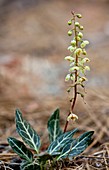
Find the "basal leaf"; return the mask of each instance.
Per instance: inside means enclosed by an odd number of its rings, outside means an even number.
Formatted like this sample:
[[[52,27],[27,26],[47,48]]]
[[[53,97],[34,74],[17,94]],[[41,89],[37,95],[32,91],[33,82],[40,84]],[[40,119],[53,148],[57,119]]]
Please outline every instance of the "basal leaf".
[[[25,143],[27,144],[38,153],[40,146],[40,138],[36,132],[27,121],[22,118],[22,115],[19,110],[16,110],[16,127],[17,131],[22,138]]]
[[[73,157],[79,155],[81,153],[88,147],[92,140],[91,141],[92,134],[93,136],[94,131],[89,131],[87,132],[86,132],[80,136],[80,137],[75,140],[71,142],[67,143],[68,144],[64,146],[62,150],[61,154],[58,158],[59,161],[60,158]]]
[[[58,138],[62,133],[62,131],[60,127],[60,121],[59,123],[60,119],[59,114],[59,109],[55,110],[54,112],[51,116],[48,121],[48,126],[47,124],[49,134],[50,142],[53,142],[56,138],[57,140],[57,136]]]
[[[74,130],[64,133],[57,138],[56,140],[52,142],[48,148],[47,152],[51,155],[59,155],[60,154],[60,150],[70,141],[68,140],[71,140],[73,136],[77,131],[79,129],[74,129]]]
[[[7,139],[9,144],[12,148],[14,151],[15,152],[22,158],[28,161],[28,162],[32,162],[33,158],[33,155],[31,151],[27,149],[25,145],[20,141],[14,138],[10,137]]]
[[[20,169],[23,170],[40,170],[40,168],[39,164],[34,161],[33,162],[23,161],[21,164]]]

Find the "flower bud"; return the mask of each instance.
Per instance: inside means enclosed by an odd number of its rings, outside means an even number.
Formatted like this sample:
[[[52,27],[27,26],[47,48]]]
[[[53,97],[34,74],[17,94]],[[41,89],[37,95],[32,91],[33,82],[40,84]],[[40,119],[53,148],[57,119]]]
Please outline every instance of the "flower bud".
[[[68,87],[67,92],[70,93],[70,89]]]
[[[75,15],[79,18],[82,18],[82,15],[81,14],[77,14]]]
[[[77,41],[80,41],[82,39],[78,36],[76,37]]]
[[[72,30],[69,30],[68,33],[69,36],[73,35],[72,34]]]
[[[70,74],[67,74],[65,78],[65,81],[69,81],[70,79]]]
[[[76,46],[76,42],[77,41],[73,40],[72,39],[71,44],[74,48]]]
[[[72,24],[72,20],[69,20],[68,23],[68,25],[71,25]]]
[[[79,22],[75,22],[75,26],[80,27],[80,26]]]
[[[87,53],[85,49],[84,48],[82,54],[85,55],[87,55]]]
[[[81,97],[84,98],[84,94],[81,94]]]
[[[84,94],[80,93],[81,97],[84,98]]]
[[[83,38],[83,33],[79,32],[78,35],[80,38]]]
[[[66,56],[65,59],[66,60],[71,62],[74,61],[74,58],[70,56]]]
[[[82,26],[80,26],[79,29],[82,30],[85,28]]]

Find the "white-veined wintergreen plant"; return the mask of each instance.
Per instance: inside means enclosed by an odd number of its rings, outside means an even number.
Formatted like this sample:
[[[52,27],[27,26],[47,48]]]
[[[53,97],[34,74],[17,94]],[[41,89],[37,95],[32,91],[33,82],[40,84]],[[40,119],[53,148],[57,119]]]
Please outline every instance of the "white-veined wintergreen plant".
[[[82,26],[76,21],[76,17],[81,18],[81,14],[76,14],[72,12],[73,16],[73,18],[72,19],[68,21],[68,25],[72,25],[73,21],[74,23],[74,28],[71,29],[67,34],[71,36],[74,31],[74,37],[72,41],[71,42],[71,46],[68,47],[71,53],[70,56],[64,58],[70,62],[70,67],[69,72],[65,79],[66,81],[71,80],[72,82],[68,90],[70,93],[71,89],[74,89],[74,99],[70,99],[71,104],[71,108],[68,116],[67,119],[64,130],[61,129],[60,124],[60,113],[59,109],[57,109],[53,112],[48,121],[47,126],[49,138],[49,145],[47,149],[43,152],[41,152],[41,142],[40,137],[37,133],[27,121],[22,117],[22,113],[17,109],[15,118],[17,134],[18,133],[22,139],[23,143],[19,140],[9,136],[8,141],[9,145],[12,147],[13,151],[17,153],[18,155],[22,160],[20,167],[21,170],[38,170],[45,169],[45,170],[50,168],[55,170],[55,166],[57,166],[56,162],[67,158],[72,159],[82,153],[90,144],[92,140],[91,138],[94,132],[93,131],[89,131],[84,133],[78,137],[74,139],[74,135],[78,130],[79,129],[74,129],[66,132],[67,126],[70,119],[74,120],[78,118],[73,112],[73,109],[76,101],[77,93],[82,95],[79,91],[78,93],[77,87],[80,86],[84,89],[84,85],[83,83],[87,80],[85,74],[86,70],[89,70],[89,66],[85,65],[89,60],[88,57],[84,57],[86,54],[85,46],[88,44],[88,40],[83,40],[83,34],[79,30],[83,30],[83,26]]]

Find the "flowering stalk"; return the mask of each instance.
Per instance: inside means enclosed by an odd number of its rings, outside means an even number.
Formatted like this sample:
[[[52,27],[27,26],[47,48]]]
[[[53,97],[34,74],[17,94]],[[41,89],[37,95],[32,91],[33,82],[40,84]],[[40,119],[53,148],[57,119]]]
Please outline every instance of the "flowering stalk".
[[[76,21],[77,18],[82,18],[82,15],[80,14],[75,14],[73,11],[72,14],[73,15],[72,19],[68,21],[68,25],[74,25],[72,29],[68,31],[68,35],[70,36],[74,35],[73,40],[71,40],[71,44],[68,48],[69,52],[70,50],[70,55],[65,57],[65,61],[66,60],[70,62],[70,67],[69,72],[66,77],[65,80],[66,81],[70,81],[71,83],[68,89],[67,90],[68,93],[71,93],[73,90],[73,94],[71,98],[70,99],[71,106],[67,117],[66,123],[64,128],[64,132],[66,132],[68,124],[70,119],[74,120],[78,119],[78,116],[73,113],[73,112],[75,105],[78,93],[79,95],[80,93],[81,97],[84,97],[84,94],[78,91],[78,86],[80,86],[83,88],[85,88],[84,82],[87,81],[86,74],[85,75],[86,70],[90,71],[90,67],[85,65],[87,64],[86,63],[90,61],[88,58],[89,57],[83,57],[88,54],[87,53],[85,49],[86,45],[89,44],[89,41],[85,40],[83,40],[83,33],[79,31],[83,30],[83,26],[81,26],[79,22]]]

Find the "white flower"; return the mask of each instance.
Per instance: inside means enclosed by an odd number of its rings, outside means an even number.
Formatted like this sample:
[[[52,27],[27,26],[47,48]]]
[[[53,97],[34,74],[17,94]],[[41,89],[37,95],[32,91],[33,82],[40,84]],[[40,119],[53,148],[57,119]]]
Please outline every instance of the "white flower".
[[[75,62],[71,62],[70,64],[70,68],[71,67],[75,65]]]
[[[87,45],[89,44],[89,41],[87,40],[82,41]]]
[[[90,67],[89,66],[85,66],[85,70],[90,71]]]
[[[70,79],[70,74],[67,74],[65,78],[65,81],[69,81]]]
[[[90,62],[89,58],[83,58],[82,62],[84,63],[89,62]]]
[[[80,81],[81,83],[85,81],[89,81],[88,80],[86,77],[82,77],[79,79],[79,83]]]
[[[69,78],[71,78],[71,80],[75,80],[75,76],[73,75]]]
[[[76,114],[72,113],[67,117],[67,121],[72,120],[74,121],[79,118],[78,117]]]
[[[75,70],[77,70],[78,72],[79,68],[78,66],[73,66],[75,67],[72,67],[68,70],[71,72]]]
[[[81,48],[83,48],[90,43],[88,42],[90,41],[85,40],[80,44]]]
[[[75,54],[80,55],[82,53],[82,49],[81,48],[78,48],[75,50]]]
[[[72,62],[74,61],[74,57],[68,56],[67,57],[66,55],[65,60]]]
[[[81,48],[83,48],[87,45],[83,42],[80,44]]]
[[[75,52],[73,51],[77,48],[75,47],[70,46],[66,49],[70,50],[70,52]]]
[[[73,40],[72,39],[71,44],[74,48],[76,46],[76,42],[77,41]]]

